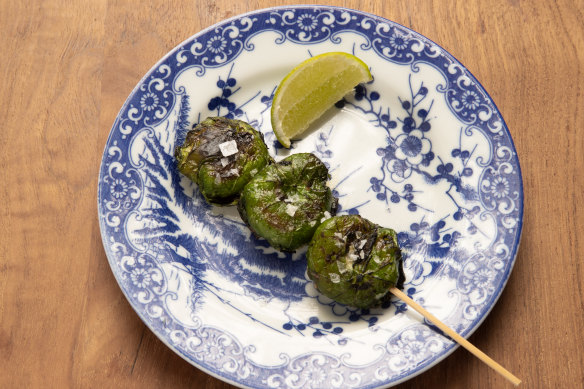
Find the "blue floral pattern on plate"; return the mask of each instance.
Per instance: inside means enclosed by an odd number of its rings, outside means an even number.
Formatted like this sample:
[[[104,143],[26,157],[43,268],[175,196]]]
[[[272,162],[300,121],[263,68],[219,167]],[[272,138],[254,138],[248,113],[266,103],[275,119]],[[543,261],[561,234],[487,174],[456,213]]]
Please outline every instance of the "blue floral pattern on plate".
[[[456,346],[399,301],[375,309],[359,310],[339,304],[319,294],[307,278],[303,249],[293,254],[275,251],[265,241],[252,236],[232,207],[213,207],[204,202],[195,185],[177,172],[172,152],[190,129],[207,116],[224,116],[245,120],[262,132],[273,156],[278,160],[291,152],[312,152],[324,161],[331,171],[331,186],[339,201],[339,213],[362,215],[380,224],[396,228],[404,253],[405,291],[455,330],[467,336],[478,327],[500,295],[514,263],[522,226],[523,196],[521,174],[515,149],[502,117],[484,89],[460,63],[429,39],[387,20],[365,13],[336,7],[296,6],[261,10],[226,20],[186,40],[161,60],[138,84],[120,111],[106,145],[99,174],[98,207],[103,242],[112,271],[133,308],[158,337],[190,363],[226,381],[253,388],[385,387],[402,381],[429,368],[450,353]],[[346,51],[361,57],[370,67],[375,81],[357,87],[355,93],[338,102],[302,140],[294,141],[291,150],[281,149],[270,127],[269,112],[276,85],[291,68],[308,57],[327,51]]]

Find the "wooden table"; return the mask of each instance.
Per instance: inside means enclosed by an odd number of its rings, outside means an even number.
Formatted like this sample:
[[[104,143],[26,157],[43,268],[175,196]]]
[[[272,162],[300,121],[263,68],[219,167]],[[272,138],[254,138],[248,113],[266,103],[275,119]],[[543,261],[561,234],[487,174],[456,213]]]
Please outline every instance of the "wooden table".
[[[50,0],[0,2],[0,148],[0,387],[114,387],[231,388],[188,364],[159,341],[142,323],[125,299],[110,270],[101,241],[96,208],[97,175],[103,150],[111,125],[125,99],[144,73],[170,49],[196,32],[226,18],[247,11],[290,2],[202,0],[164,2],[87,0],[74,2]],[[515,268],[498,303],[470,341],[520,377],[528,388],[580,387],[584,381],[584,238],[584,62],[584,5],[582,1],[531,2],[518,0],[442,1],[378,1],[341,1],[334,3],[386,17],[422,33],[456,56],[482,83],[499,107],[515,141],[523,172],[525,195],[524,230]],[[511,386],[464,350],[460,349],[427,372],[403,384],[399,387],[498,388]]]

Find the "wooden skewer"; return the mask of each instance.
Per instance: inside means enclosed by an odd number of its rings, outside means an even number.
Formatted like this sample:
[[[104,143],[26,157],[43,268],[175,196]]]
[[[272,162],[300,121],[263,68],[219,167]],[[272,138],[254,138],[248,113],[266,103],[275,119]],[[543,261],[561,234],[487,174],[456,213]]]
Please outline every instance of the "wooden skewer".
[[[522,381],[507,370],[457,333],[447,326],[400,290],[395,287],[389,289],[391,293],[402,300],[412,308],[423,316],[439,328],[451,338],[478,358],[504,377],[516,386],[520,384]]]

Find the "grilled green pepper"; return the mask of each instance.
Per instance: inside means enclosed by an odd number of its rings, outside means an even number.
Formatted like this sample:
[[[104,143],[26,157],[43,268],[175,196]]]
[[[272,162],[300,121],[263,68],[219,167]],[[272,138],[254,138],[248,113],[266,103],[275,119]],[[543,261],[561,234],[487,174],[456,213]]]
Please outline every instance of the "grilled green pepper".
[[[403,276],[401,254],[395,231],[388,228],[383,228],[358,215],[345,215],[331,218],[322,223],[316,231],[309,245],[307,253],[308,267],[308,276],[314,282],[317,289],[326,296],[345,305],[361,308],[368,308],[381,305],[390,298],[388,288],[403,283]]]
[[[255,176],[244,188],[238,203],[238,210],[242,218],[256,235],[264,238],[275,248],[286,251],[292,251],[309,242],[318,226],[324,218],[330,217],[336,213],[337,201],[326,183],[329,177],[327,168],[315,155],[308,153],[300,153],[291,155],[279,162],[268,166]]]
[[[211,117],[204,120],[188,133],[182,146],[176,147],[175,152],[179,171],[197,184],[201,193],[209,203],[228,204],[235,202],[242,189],[255,174],[272,161],[261,134],[244,121],[228,119],[223,117]]]

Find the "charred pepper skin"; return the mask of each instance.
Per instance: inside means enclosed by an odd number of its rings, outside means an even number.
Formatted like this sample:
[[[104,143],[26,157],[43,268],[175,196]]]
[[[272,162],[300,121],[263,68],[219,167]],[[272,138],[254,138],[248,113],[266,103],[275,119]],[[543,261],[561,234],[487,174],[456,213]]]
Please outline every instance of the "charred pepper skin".
[[[266,167],[251,180],[245,187],[238,202],[238,210],[242,218],[253,232],[258,236],[265,238],[273,248],[285,251],[293,251],[309,242],[321,221],[328,214],[335,215],[337,206],[337,201],[327,184],[329,176],[327,167],[315,156],[309,153],[299,153],[291,155],[279,162]]]
[[[201,122],[192,130],[188,132],[183,145],[175,148],[175,155],[179,171],[197,184],[201,193],[208,202],[220,205],[233,204],[248,181],[264,167],[273,161],[269,154],[262,135],[247,123],[243,121],[229,119],[222,117],[210,117]],[[237,153],[226,157],[222,154],[219,145],[232,140],[237,143]]]
[[[388,289],[393,286],[402,287],[403,282],[402,257],[395,231],[389,228],[383,228],[358,215],[344,215],[331,218],[322,223],[316,231],[309,245],[307,253],[308,267],[308,275],[320,292],[331,299],[346,305],[359,308],[370,308],[381,305],[390,298]]]

